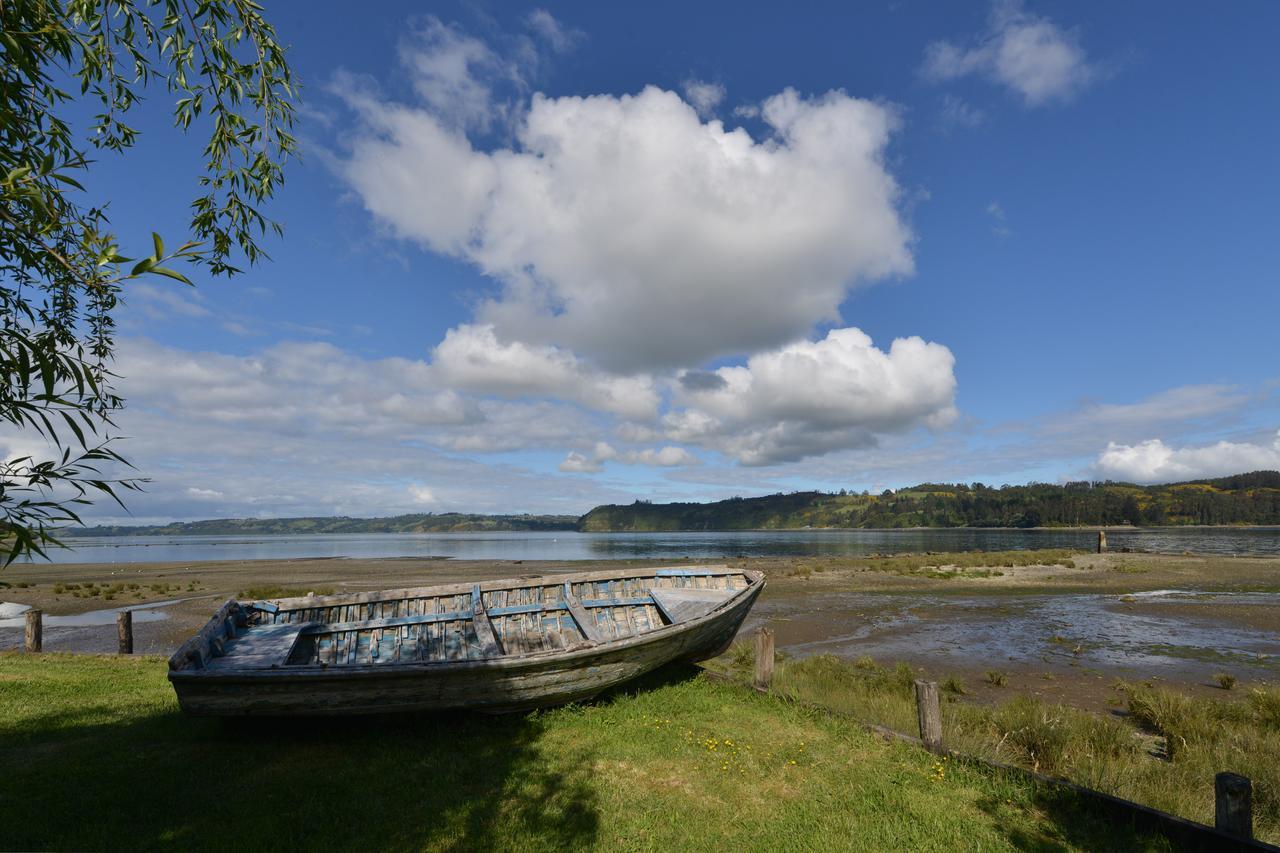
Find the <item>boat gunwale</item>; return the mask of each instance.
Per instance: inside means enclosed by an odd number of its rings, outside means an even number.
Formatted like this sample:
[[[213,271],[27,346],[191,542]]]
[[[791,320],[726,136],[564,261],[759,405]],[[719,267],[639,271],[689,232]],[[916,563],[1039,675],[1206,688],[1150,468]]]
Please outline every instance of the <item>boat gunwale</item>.
[[[437,585],[362,592],[340,593],[323,596],[297,596],[285,598],[256,599],[248,602],[238,602],[245,608],[261,603],[271,604],[278,611],[295,611],[327,606],[361,604],[404,599],[463,594],[471,591],[478,585],[482,592],[525,589],[557,585],[566,582],[575,583],[585,579],[602,580],[647,576],[651,573],[678,571],[713,576],[759,573],[754,570],[732,568],[726,564],[708,564],[652,567],[640,570],[609,570],[578,572],[556,572],[546,575],[533,575],[477,582],[459,582]]]
[[[720,618],[748,598],[753,600],[766,585],[763,572],[743,569],[732,573],[745,575],[749,581],[748,585],[705,614],[694,619],[626,637],[571,649],[556,649],[475,660],[402,662],[375,664],[274,664],[267,668],[187,669],[169,669],[169,681],[216,681],[230,683],[241,681],[302,681],[360,679],[384,677],[406,677],[490,669],[501,670],[535,666],[550,661],[571,661],[628,650],[653,643],[662,642]]]

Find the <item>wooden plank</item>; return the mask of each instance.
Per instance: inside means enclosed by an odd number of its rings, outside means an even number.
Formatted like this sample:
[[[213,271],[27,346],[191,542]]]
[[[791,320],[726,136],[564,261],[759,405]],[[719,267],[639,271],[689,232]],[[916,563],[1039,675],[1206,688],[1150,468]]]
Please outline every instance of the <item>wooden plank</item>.
[[[452,661],[462,659],[462,640],[459,629],[461,623],[455,622],[447,622],[441,624],[445,658]]]
[[[591,614],[589,614],[578,599],[570,593],[566,593],[565,604],[587,641],[593,644],[599,644],[605,641],[599,627]],[[564,587],[568,590],[568,582]]]
[[[545,611],[563,610],[563,603],[557,603],[553,604],[537,603],[535,604],[527,604],[488,608],[487,612],[491,617],[515,615],[529,613],[541,613]]]
[[[242,611],[240,604],[233,599],[229,599],[218,608],[214,615],[197,634],[185,642],[173,654],[168,661],[170,671],[179,671],[191,668],[200,669],[212,655],[211,645],[213,638],[225,636],[226,632],[225,624],[229,620],[238,619]]]
[[[605,598],[583,599],[581,601],[582,605],[587,608],[608,607],[630,607],[650,605],[652,602],[649,594],[642,597],[621,597]]]
[[[480,654],[482,658],[502,657],[503,651],[494,631],[492,624],[485,610],[482,593],[478,584],[473,588],[472,597],[474,628],[480,645]]]
[[[357,630],[368,630],[399,627],[437,622],[445,622],[471,619],[472,613],[468,610],[441,613],[348,622],[334,623],[311,623],[310,633],[327,633]]]
[[[206,668],[210,670],[224,670],[248,667],[255,668],[284,665],[300,634],[308,627],[306,623],[284,623],[277,625],[261,626],[225,643],[223,654],[207,661]]]
[[[737,591],[724,589],[655,589],[650,592],[653,601],[673,624],[688,622],[706,615],[736,596]]]
[[[574,582],[588,582],[599,579],[646,579],[673,573],[686,573],[696,575],[716,574],[741,575],[744,570],[737,570],[723,564],[689,566],[678,569],[650,569],[630,567],[602,572],[555,573],[553,578],[525,578],[485,581],[480,584],[483,592],[518,589],[541,589],[557,586],[564,578]],[[373,591],[364,593],[345,593],[333,595],[275,599],[276,603],[268,605],[285,612],[298,611],[309,608],[360,604],[470,593],[471,583],[458,583],[428,587],[420,587]],[[350,616],[341,621],[358,621]],[[258,602],[265,605],[269,602]]]

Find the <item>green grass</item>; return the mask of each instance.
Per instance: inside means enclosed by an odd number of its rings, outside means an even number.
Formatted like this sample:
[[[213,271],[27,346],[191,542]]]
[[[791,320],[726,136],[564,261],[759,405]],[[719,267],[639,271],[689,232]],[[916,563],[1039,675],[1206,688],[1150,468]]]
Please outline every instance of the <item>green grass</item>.
[[[327,586],[323,587],[297,588],[271,584],[254,586],[239,591],[238,597],[245,600],[260,600],[302,597],[310,593],[320,596],[332,595],[335,591],[334,587]]]
[[[1004,575],[994,567],[1010,568],[1037,565],[1075,568],[1074,559],[1080,552],[1069,549],[1041,549],[997,552],[989,551],[978,551],[937,554],[907,554],[891,556],[845,558],[832,561],[834,565],[861,571],[881,572],[902,575],[921,575],[935,579],[976,578],[998,577]]]
[[[586,706],[494,718],[471,714],[239,723],[184,718],[177,710],[161,659],[0,653],[0,849],[172,849],[458,850],[909,849],[1169,849],[1164,840],[1138,837],[1096,815],[1080,800],[1013,774],[938,760],[916,747],[885,741],[837,719],[697,676],[691,667],[668,668],[638,687]]]
[[[1256,835],[1273,843],[1280,841],[1280,687],[1252,687],[1241,701],[1190,697],[1172,690],[1116,682],[1114,686],[1127,717],[1103,716],[1019,696],[995,706],[981,706],[951,699],[942,706],[944,739],[948,746],[966,754],[1015,764],[1212,825],[1214,775],[1222,770],[1236,772],[1252,778]],[[917,725],[910,667],[883,668],[864,657],[851,664],[829,655],[778,662],[773,687],[795,698],[849,714],[861,720],[914,735]],[[734,651],[712,664],[746,675],[754,658]],[[1163,758],[1152,756],[1153,744],[1163,744]],[[951,693],[958,680],[949,677],[942,686]]]

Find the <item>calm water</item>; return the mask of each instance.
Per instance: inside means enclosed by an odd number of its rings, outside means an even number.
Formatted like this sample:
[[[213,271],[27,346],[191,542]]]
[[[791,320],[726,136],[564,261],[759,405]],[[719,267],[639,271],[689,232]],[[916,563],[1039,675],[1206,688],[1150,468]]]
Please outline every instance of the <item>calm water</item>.
[[[242,536],[146,536],[67,539],[73,550],[50,550],[54,563],[115,563],[339,557],[364,558],[393,557],[442,557],[483,560],[585,560],[677,558],[718,559],[742,556],[835,556],[916,551],[1008,550],[1065,547],[1089,549],[1096,543],[1096,532],[1069,530],[1007,530],[935,529],[896,531],[885,530],[671,533],[635,533],[517,532],[493,533]],[[1280,556],[1280,527],[1237,529],[1180,529],[1108,530],[1110,549],[1126,548],[1153,552]]]

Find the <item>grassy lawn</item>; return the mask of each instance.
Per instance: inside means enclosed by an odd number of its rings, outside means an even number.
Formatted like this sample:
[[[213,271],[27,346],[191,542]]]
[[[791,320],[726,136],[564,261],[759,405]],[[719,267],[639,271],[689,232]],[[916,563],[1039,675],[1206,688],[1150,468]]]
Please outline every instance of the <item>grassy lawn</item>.
[[[1224,699],[1197,698],[1148,684],[1117,683],[1116,692],[1125,697],[1121,714],[1105,716],[1047,703],[1033,697],[1017,696],[993,706],[962,702],[965,684],[951,677],[941,683],[944,739],[948,746],[966,754],[1018,765],[1210,825],[1214,822],[1214,775],[1222,770],[1240,773],[1252,779],[1255,836],[1272,843],[1280,842],[1280,687],[1264,686],[1239,691]],[[776,692],[902,732],[914,732],[917,727],[912,668],[903,664],[888,670],[867,657],[851,663],[829,655],[779,661],[772,684]],[[743,642],[709,665],[746,680],[754,665],[754,648]],[[997,684],[1002,674],[992,670],[986,677]]]
[[[743,849],[1167,849],[1164,840],[1139,837],[1096,816],[1080,803],[1019,778],[939,761],[917,748],[891,743],[798,707],[696,677],[693,668],[668,668],[642,685],[587,706],[494,718],[472,715],[227,723],[180,716],[160,658],[4,654],[0,664],[0,849],[383,849],[656,850],[735,847]]]

